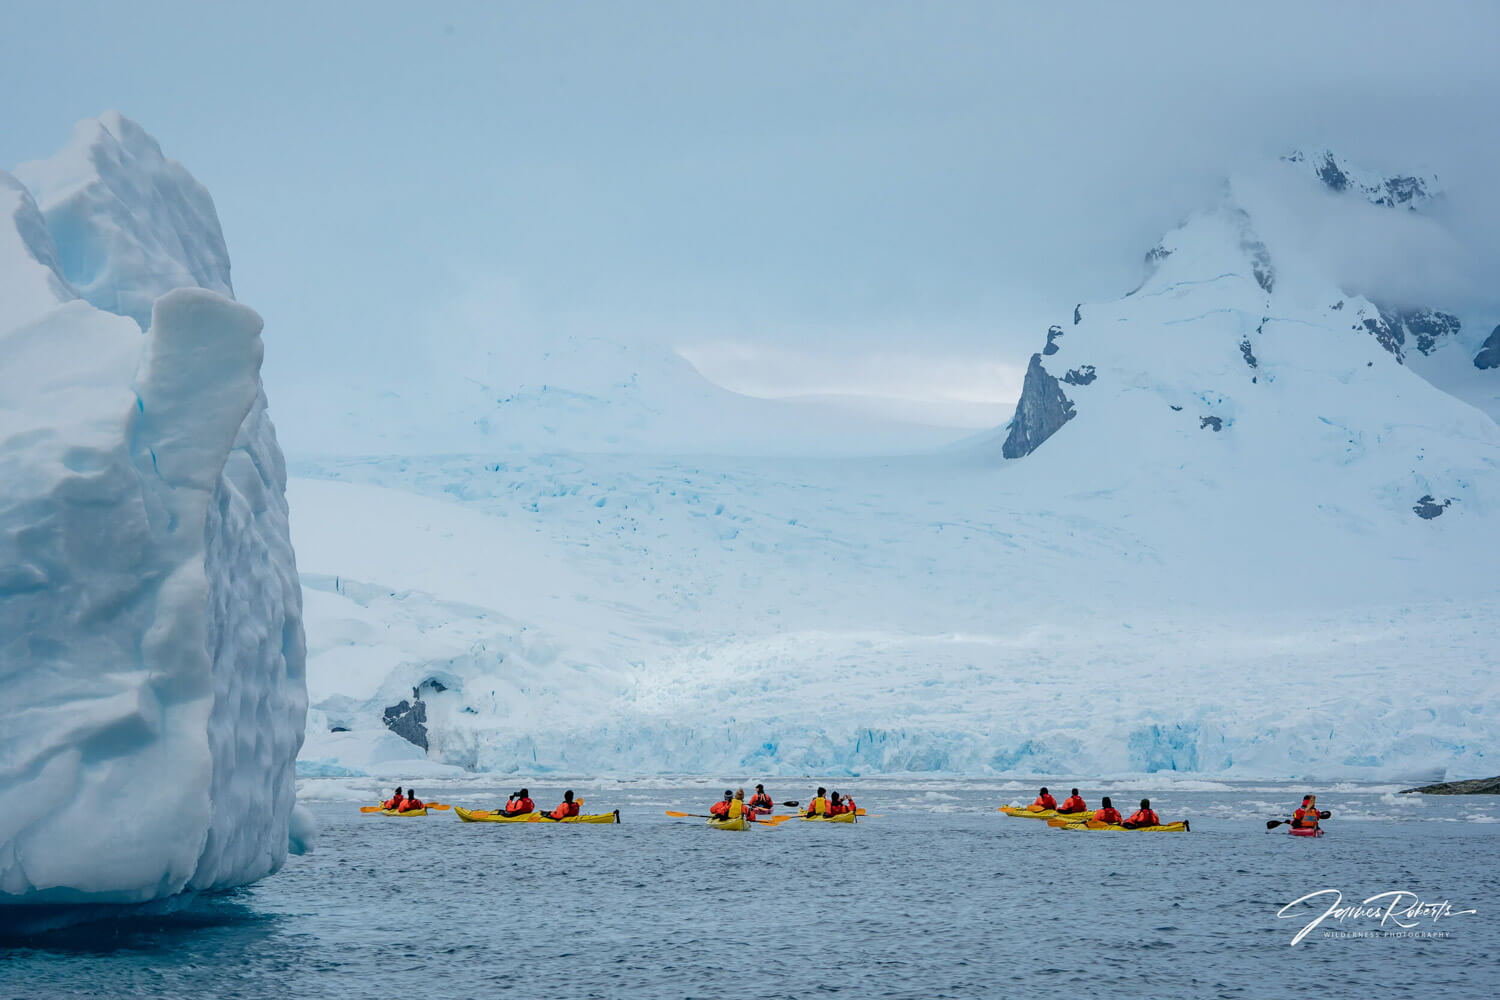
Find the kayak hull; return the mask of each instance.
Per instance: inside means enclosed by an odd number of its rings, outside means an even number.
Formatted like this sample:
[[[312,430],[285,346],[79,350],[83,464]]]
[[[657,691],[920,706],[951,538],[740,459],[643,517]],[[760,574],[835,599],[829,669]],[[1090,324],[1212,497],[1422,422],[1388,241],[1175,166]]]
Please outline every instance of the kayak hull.
[[[1042,820],[1063,819],[1071,819],[1087,817],[1091,811],[1086,811],[1076,814],[1060,813],[1052,809],[1034,810],[1026,807],[1000,806],[997,810],[1010,817]]]
[[[801,821],[813,822],[836,823],[853,823],[856,819],[856,815],[852,813],[844,813],[836,816],[810,816],[803,813],[800,817]]]
[[[427,815],[427,808],[404,811],[399,812],[394,810],[383,809],[379,811],[381,815],[396,817],[418,817]]]
[[[1320,827],[1310,828],[1297,828],[1289,827],[1288,831],[1292,836],[1299,837],[1320,837],[1324,835],[1324,831]]]
[[[722,820],[710,819],[706,821],[706,825],[713,829],[731,831],[743,831],[748,829],[750,824],[744,816],[733,820]]]
[[[506,816],[498,812],[492,812],[484,810],[470,810],[454,805],[454,811],[458,818],[463,822],[516,823],[526,823],[539,821],[539,814],[534,812],[512,817]]]
[[[1071,823],[1057,827],[1057,829],[1114,832],[1156,832],[1160,833],[1183,832],[1190,832],[1189,821],[1181,821],[1153,826],[1129,828],[1118,825],[1104,823],[1091,819],[1082,823]]]

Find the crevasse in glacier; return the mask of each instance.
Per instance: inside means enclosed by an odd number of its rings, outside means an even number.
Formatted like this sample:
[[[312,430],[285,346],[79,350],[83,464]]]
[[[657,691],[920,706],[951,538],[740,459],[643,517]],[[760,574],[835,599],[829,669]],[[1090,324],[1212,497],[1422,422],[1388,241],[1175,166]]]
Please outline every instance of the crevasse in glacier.
[[[134,122],[112,113],[80,124],[61,155],[0,176],[0,461],[0,678],[7,696],[0,714],[0,790],[11,805],[0,818],[0,902],[129,902],[248,882],[275,871],[285,859],[295,796],[293,769],[306,713],[301,597],[288,529],[284,465],[260,382],[261,318],[231,298],[228,257],[208,193]]]

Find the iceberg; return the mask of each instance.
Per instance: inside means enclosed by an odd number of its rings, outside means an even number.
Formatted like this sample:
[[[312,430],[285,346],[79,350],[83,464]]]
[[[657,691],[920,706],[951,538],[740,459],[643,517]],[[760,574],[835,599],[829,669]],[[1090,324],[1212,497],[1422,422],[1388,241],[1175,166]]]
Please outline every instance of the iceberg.
[[[0,903],[132,903],[247,883],[278,870],[289,852],[295,801],[294,768],[306,717],[305,658],[300,587],[289,533],[285,467],[260,380],[262,320],[233,299],[226,253],[211,197],[141,129],[116,112],[81,123],[60,156],[0,174],[0,673],[8,696],[0,715],[0,790],[11,804],[0,819]],[[311,831],[298,823],[299,847]]]

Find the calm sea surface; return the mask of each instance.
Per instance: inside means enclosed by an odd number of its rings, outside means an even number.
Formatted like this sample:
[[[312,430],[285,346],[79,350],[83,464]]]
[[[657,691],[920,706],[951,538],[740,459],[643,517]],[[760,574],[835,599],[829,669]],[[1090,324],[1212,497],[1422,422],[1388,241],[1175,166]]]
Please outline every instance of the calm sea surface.
[[[1301,793],[1291,786],[1172,787],[1147,792],[1165,819],[1191,818],[1186,835],[1071,833],[1000,815],[994,806],[1031,797],[1018,784],[996,782],[846,783],[873,816],[853,827],[797,823],[734,835],[663,815],[666,807],[702,811],[723,785],[654,779],[576,783],[591,811],[621,808],[621,826],[513,826],[459,823],[451,812],[408,821],[361,815],[356,808],[374,783],[305,781],[302,793],[322,826],[315,850],[261,884],[162,913],[134,913],[67,929],[0,938],[0,997],[101,997],[786,997],[832,993],[868,997],[1030,997],[1084,991],[1140,997],[1284,998],[1317,981],[1328,996],[1500,997],[1500,801],[1492,797],[1419,798],[1352,786],[1320,794],[1329,835],[1315,842],[1264,831]],[[1468,914],[1390,918],[1329,916],[1293,948],[1292,937],[1334,901],[1330,893],[1278,917],[1285,905],[1319,890],[1339,890],[1345,904],[1397,889]],[[463,804],[488,805],[511,786],[431,782],[421,792]],[[772,786],[778,798],[808,798],[806,781]],[[538,778],[529,787],[547,804],[562,790]],[[1112,787],[1118,806],[1138,800],[1142,791]]]

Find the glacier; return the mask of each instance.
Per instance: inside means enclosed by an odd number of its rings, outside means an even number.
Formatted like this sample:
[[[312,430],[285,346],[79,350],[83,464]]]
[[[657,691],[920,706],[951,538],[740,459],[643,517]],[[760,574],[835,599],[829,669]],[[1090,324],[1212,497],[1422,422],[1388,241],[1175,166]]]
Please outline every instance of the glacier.
[[[114,112],[80,123],[63,152],[0,177],[0,672],[8,696],[0,716],[0,788],[12,805],[0,820],[0,903],[135,903],[247,883],[278,870],[294,843],[303,850],[312,830],[295,813],[294,765],[306,719],[305,650],[300,589],[289,531],[285,466],[260,381],[262,318],[233,299],[228,258],[213,203],[206,191],[137,124]]]
[[[436,767],[521,773],[1006,774],[1089,776],[1185,772],[1247,778],[1392,779],[1492,774],[1500,714],[1492,556],[1500,547],[1500,432],[1491,416],[1437,386],[1430,365],[1470,348],[1443,323],[1430,341],[1412,311],[1395,337],[1389,307],[1345,289],[1303,251],[1274,188],[1236,177],[1221,201],[1192,216],[1151,250],[1142,286],[1120,299],[1081,303],[1040,339],[1030,366],[1042,397],[1018,404],[1017,419],[1032,421],[1010,449],[1011,425],[933,451],[860,455],[626,454],[585,446],[569,453],[508,448],[399,455],[301,455],[290,484],[308,613],[310,734],[299,765],[304,775],[443,776]],[[1283,168],[1333,198],[1416,221],[1440,188],[1433,178],[1376,179],[1326,156],[1289,158]],[[572,412],[561,391],[531,401],[538,424]]]

